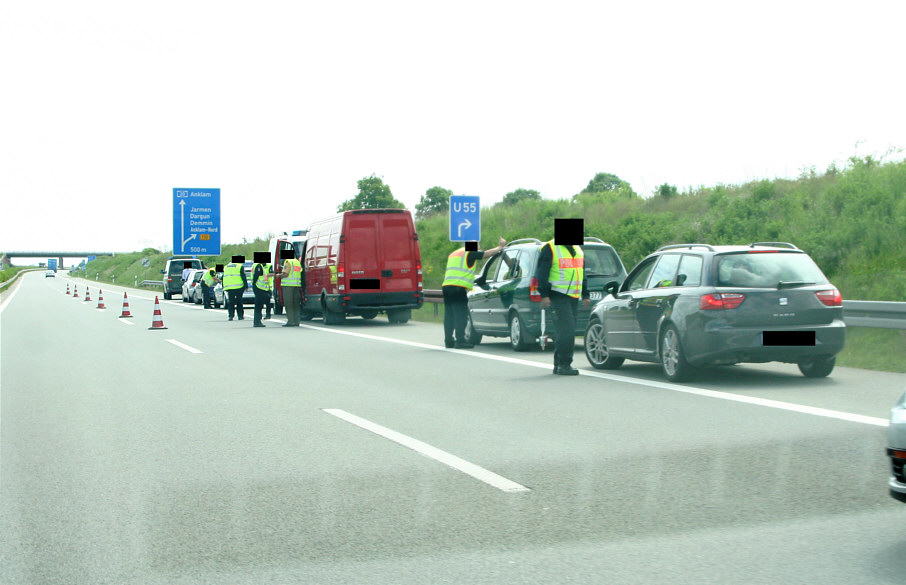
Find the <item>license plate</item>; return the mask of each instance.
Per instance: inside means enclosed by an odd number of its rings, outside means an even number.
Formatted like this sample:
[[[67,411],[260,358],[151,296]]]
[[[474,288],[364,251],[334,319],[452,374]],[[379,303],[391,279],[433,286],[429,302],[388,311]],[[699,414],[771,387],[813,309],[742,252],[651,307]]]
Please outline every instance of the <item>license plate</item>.
[[[763,331],[762,336],[762,346],[815,346],[815,331]]]
[[[599,291],[590,291],[590,300],[594,301],[603,299],[603,293]]]

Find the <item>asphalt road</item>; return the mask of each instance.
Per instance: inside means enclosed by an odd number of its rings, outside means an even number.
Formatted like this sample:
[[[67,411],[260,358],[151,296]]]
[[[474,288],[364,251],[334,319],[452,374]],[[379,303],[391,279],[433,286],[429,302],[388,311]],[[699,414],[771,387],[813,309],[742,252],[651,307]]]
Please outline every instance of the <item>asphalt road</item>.
[[[282,328],[282,317],[254,330],[249,308],[244,321],[227,322],[225,312],[161,300],[165,330],[151,330],[153,292],[128,290],[133,320],[121,319],[122,287],[103,288],[107,310],[98,310],[95,285],[90,303],[64,295],[67,280],[34,273],[4,300],[0,321],[0,580],[5,584],[290,584],[711,583],[902,584],[906,578],[906,507],[888,497],[884,420],[906,385],[904,375],[838,368],[828,380],[807,380],[790,364],[713,368],[688,385],[666,384],[655,366],[631,363],[614,373],[592,370],[577,346],[578,377],[552,377],[550,352],[515,353],[491,338],[473,350],[446,350],[439,325],[350,319],[343,327],[323,328],[318,320],[299,328]]]

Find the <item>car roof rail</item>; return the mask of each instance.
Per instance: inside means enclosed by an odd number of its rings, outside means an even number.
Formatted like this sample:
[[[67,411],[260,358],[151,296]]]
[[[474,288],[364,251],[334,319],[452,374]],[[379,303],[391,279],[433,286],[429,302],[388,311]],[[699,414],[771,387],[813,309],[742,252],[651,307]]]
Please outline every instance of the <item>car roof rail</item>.
[[[710,251],[716,251],[714,247],[708,244],[693,243],[689,244],[676,244],[663,246],[657,249],[658,252],[663,250],[678,249],[704,248]]]
[[[750,249],[756,246],[785,247],[790,249],[799,250],[799,248],[792,243],[784,242],[754,242],[749,245]]]
[[[584,240],[585,241],[590,241],[598,243],[606,243],[601,239],[596,237],[586,236],[585,235]]]
[[[536,238],[523,238],[519,239],[506,243],[505,247],[518,244],[530,243],[534,243],[541,244],[542,242]]]

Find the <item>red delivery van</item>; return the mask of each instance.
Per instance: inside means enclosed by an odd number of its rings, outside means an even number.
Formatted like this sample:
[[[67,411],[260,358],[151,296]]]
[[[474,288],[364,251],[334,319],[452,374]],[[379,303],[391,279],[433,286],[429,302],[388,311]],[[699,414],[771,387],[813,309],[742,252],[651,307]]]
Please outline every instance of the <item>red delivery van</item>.
[[[347,211],[328,219],[313,223],[308,231],[303,260],[303,320],[318,314],[323,316],[325,324],[341,324],[348,315],[359,315],[366,319],[374,318],[379,312],[386,312],[390,323],[406,323],[411,316],[411,310],[421,307],[423,300],[422,270],[417,236],[410,211],[402,209],[364,209]]]

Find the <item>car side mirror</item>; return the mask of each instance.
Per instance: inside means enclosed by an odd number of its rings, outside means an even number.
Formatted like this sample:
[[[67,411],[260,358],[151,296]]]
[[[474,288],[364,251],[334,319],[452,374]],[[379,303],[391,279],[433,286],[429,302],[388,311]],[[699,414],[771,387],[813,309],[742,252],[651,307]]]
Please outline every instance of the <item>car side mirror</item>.
[[[616,297],[619,290],[619,283],[614,281],[607,284],[603,290],[614,297]]]
[[[475,281],[474,279],[474,284],[479,286],[482,287],[486,287],[486,277],[483,275],[476,277]]]
[[[161,269],[160,272],[161,274],[165,274],[165,270],[163,269]]]

